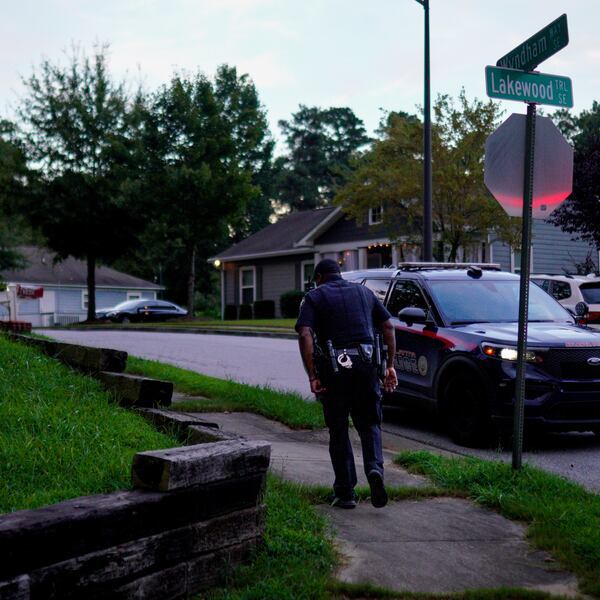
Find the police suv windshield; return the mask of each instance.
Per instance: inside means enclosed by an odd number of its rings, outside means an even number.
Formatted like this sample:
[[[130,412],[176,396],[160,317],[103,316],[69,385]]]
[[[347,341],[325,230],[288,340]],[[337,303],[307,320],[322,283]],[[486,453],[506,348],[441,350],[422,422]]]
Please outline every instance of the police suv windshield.
[[[429,284],[433,298],[447,323],[454,325],[487,322],[518,322],[519,280],[490,280],[464,281],[430,280]],[[529,307],[529,322],[574,322],[569,313],[557,302],[539,287],[534,284],[530,286]]]

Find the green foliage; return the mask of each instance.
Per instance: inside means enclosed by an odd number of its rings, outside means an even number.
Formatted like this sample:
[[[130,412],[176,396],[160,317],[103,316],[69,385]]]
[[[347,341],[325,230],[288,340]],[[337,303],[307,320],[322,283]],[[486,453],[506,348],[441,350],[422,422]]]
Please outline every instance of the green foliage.
[[[583,591],[595,595],[600,595],[600,497],[565,479],[528,466],[516,472],[507,464],[468,458],[460,459],[449,459],[425,452],[407,452],[401,454],[395,461],[416,472],[424,474],[432,479],[434,483],[448,489],[466,493],[482,505],[498,510],[509,518],[529,523],[528,536],[535,545],[550,552],[565,566],[580,576],[583,581]]]
[[[298,111],[293,114],[290,121],[280,120],[279,125],[288,145],[288,155],[279,159],[276,164],[277,178],[276,196],[280,203],[288,206],[293,210],[312,209],[328,203],[333,197],[337,188],[345,182],[352,170],[352,160],[369,141],[362,121],[358,119],[350,108],[334,107],[327,109],[300,105]]]
[[[594,101],[591,110],[584,110],[578,117],[565,110],[555,112],[553,117],[558,126],[574,146],[573,192],[569,199],[550,215],[549,221],[560,227],[565,231],[576,235],[598,247],[600,246],[600,204],[598,196],[598,189],[600,185],[600,103]],[[586,271],[591,267],[588,263]]]
[[[148,224],[144,240],[149,252],[144,261],[163,265],[165,275],[171,278],[170,287],[186,290],[187,306],[191,308],[196,287],[196,270],[200,267],[207,280],[211,269],[205,260],[227,243],[230,229],[243,220],[250,202],[260,195],[260,190],[253,182],[253,171],[268,159],[268,132],[264,113],[253,84],[246,76],[238,76],[234,68],[223,66],[218,69],[214,83],[201,73],[188,77],[176,75],[150,98],[144,111],[142,145],[144,154],[140,194],[146,201]]]
[[[16,136],[16,130],[14,125],[8,121],[2,120],[0,124],[0,271],[19,268],[24,266],[24,262],[16,247],[19,243],[23,241],[25,228],[22,217],[19,213],[19,205],[26,192],[25,182],[28,174],[25,155],[23,149]]]
[[[204,398],[175,404],[172,408],[176,410],[207,412],[220,410],[253,412],[284,423],[293,428],[303,428],[312,429],[324,426],[321,404],[307,401],[298,394],[290,392],[280,392],[267,387],[247,385],[211,377],[155,361],[151,361],[129,356],[127,372],[139,374],[154,378],[172,381],[178,391],[194,396],[200,396]]]
[[[433,176],[433,208],[434,230],[440,234],[446,253],[438,258],[451,261],[460,260],[458,250],[485,239],[489,230],[495,230],[503,239],[512,242],[517,232],[515,224],[511,222],[483,184],[483,159],[485,139],[497,126],[500,114],[497,103],[468,100],[463,90],[456,104],[448,95],[439,96],[434,106],[435,121],[432,130]],[[382,125],[379,139],[361,161],[346,185],[336,194],[336,202],[351,216],[364,223],[369,208],[383,207],[383,229],[394,239],[420,244],[422,216],[422,123],[416,116],[393,112]]]
[[[260,301],[255,301],[253,306],[254,312],[254,318],[259,319],[275,319],[275,302],[272,300],[258,300]]]
[[[21,135],[33,172],[30,179],[30,193],[23,209],[32,225],[41,230],[49,245],[61,258],[70,255],[87,261],[90,274],[89,287],[88,319],[93,319],[95,310],[94,269],[97,261],[111,261],[134,245],[138,221],[128,201],[126,182],[131,173],[138,114],[135,102],[129,98],[122,83],[115,84],[108,73],[106,47],[96,47],[91,58],[74,49],[65,66],[44,60],[35,73],[23,81],[27,91],[19,111],[23,126]]]
[[[300,303],[301,303],[304,296],[304,292],[297,290],[291,290],[281,295],[280,300],[280,307],[281,313],[284,318],[297,318],[299,314]]]
[[[29,347],[9,341],[0,335],[0,474],[3,484],[0,490],[0,513],[38,507],[79,496],[130,488],[131,461],[135,452],[179,445],[175,439],[156,432],[144,419],[110,402],[110,397],[95,380],[79,374]]]

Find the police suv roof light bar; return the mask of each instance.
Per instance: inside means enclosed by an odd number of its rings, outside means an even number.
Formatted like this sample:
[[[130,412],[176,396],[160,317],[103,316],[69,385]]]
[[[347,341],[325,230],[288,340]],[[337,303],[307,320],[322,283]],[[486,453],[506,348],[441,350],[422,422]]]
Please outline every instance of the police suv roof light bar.
[[[501,265],[497,263],[455,263],[433,262],[402,262],[397,265],[398,269],[403,271],[420,270],[432,270],[445,269],[449,270],[454,269],[467,269],[474,267],[484,270],[501,271]]]

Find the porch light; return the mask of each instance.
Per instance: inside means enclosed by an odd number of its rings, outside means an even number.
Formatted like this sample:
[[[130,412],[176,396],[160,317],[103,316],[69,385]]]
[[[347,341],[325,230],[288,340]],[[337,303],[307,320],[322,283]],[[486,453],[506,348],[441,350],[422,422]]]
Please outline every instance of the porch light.
[[[213,263],[214,267],[218,269],[221,265],[221,261],[219,259],[215,259]]]

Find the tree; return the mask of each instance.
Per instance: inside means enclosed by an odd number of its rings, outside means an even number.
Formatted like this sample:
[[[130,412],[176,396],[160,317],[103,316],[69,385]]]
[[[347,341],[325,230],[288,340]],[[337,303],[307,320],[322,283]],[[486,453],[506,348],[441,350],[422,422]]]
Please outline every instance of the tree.
[[[15,137],[15,125],[3,119],[0,123],[0,271],[23,267],[23,259],[15,248],[22,239],[23,225],[15,210],[15,206],[23,195],[25,191],[25,184],[28,172],[24,153]]]
[[[217,70],[214,83],[215,95],[222,108],[223,116],[227,123],[234,141],[236,159],[241,169],[251,174],[252,184],[258,188],[258,193],[249,199],[245,210],[235,222],[230,223],[232,231],[231,241],[236,242],[265,227],[272,213],[271,200],[273,196],[275,174],[273,160],[274,141],[269,130],[266,112],[260,101],[255,85],[247,74],[239,76],[235,67],[221,65]]]
[[[566,111],[557,111],[553,116],[554,120],[562,131],[574,145],[574,159],[573,192],[569,199],[551,214],[548,220],[562,229],[600,247],[600,104],[594,100],[591,110],[583,112],[577,117],[571,115]]]
[[[96,47],[91,58],[75,48],[69,57],[67,67],[45,60],[29,79],[23,80],[28,92],[18,112],[23,122],[23,142],[35,173],[35,183],[25,208],[30,222],[41,230],[51,248],[62,258],[70,255],[87,261],[88,320],[95,319],[95,271],[98,261],[112,261],[135,243],[136,220],[124,193],[124,186],[132,171],[137,109],[122,84],[114,84],[107,70],[107,47]]]
[[[237,223],[246,206],[258,195],[259,191],[252,183],[251,165],[254,158],[252,151],[261,135],[247,125],[252,121],[239,110],[236,93],[243,94],[248,83],[244,78],[236,78],[237,86],[233,83],[233,71],[220,70],[214,85],[201,73],[189,78],[177,75],[151,98],[145,115],[143,144],[146,160],[144,167],[144,187],[151,208],[153,235],[168,239],[171,247],[185,257],[185,268],[178,270],[187,276],[187,302],[190,318],[193,314],[194,296],[196,285],[196,267],[215,251],[219,241],[227,238],[229,223]],[[246,107],[252,115],[253,109]]]
[[[512,223],[483,185],[483,161],[485,140],[498,124],[499,108],[494,102],[468,101],[463,90],[458,99],[458,106],[448,95],[438,96],[434,108],[435,121],[432,131],[433,177],[433,207],[434,231],[438,234],[442,247],[447,249],[446,260],[457,261],[459,249],[479,240],[491,229],[499,230],[504,238],[512,238],[513,228]],[[418,117],[404,113],[391,113],[379,129],[380,136],[345,186],[339,190],[335,200],[349,215],[363,222],[370,207],[383,207],[384,227],[392,239],[407,238],[414,242],[421,240],[422,209],[422,175],[423,165],[422,142],[422,123]]]
[[[310,209],[329,203],[336,191],[348,178],[352,170],[352,160],[361,148],[370,142],[362,121],[358,119],[350,108],[334,107],[327,109],[300,105],[298,112],[294,113],[290,121],[280,120],[279,125],[286,140],[288,155],[279,159],[276,166],[278,171],[277,192],[278,200],[293,210]]]

